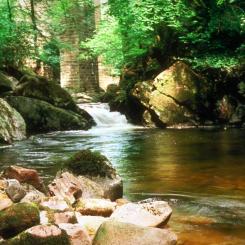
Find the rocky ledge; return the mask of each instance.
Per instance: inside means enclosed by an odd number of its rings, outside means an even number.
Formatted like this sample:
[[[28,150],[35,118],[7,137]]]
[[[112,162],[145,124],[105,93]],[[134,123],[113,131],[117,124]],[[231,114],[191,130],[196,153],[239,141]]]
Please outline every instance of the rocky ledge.
[[[93,245],[112,245],[116,244],[129,245],[135,244],[144,245],[151,245],[155,244],[164,245],[173,245],[177,243],[177,236],[166,226],[172,213],[172,209],[167,202],[147,200],[143,202],[133,203],[122,198],[122,180],[107,158],[100,154],[92,152],[89,150],[82,150],[66,161],[63,165],[62,171],[46,188],[36,170],[24,168],[19,166],[9,166],[2,174],[0,180],[0,244],[5,244],[10,245],[14,244],[25,245],[34,244],[39,245],[43,244],[48,245],[52,244]]]

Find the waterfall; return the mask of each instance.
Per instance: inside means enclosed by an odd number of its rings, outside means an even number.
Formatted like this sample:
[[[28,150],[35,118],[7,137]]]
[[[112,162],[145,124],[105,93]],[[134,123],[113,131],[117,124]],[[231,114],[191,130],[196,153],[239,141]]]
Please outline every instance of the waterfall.
[[[118,112],[111,112],[108,104],[104,103],[86,103],[82,104],[79,104],[79,107],[83,109],[89,113],[94,119],[97,125],[97,127],[128,127],[132,126],[132,125],[128,123],[126,117],[120,113]]]

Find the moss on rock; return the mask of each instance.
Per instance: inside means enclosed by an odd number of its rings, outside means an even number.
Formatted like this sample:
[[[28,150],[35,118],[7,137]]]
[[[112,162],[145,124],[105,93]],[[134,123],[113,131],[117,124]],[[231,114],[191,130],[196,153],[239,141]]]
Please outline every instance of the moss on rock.
[[[86,150],[82,150],[78,152],[68,159],[64,164],[64,168],[71,171],[73,173],[79,175],[94,176],[107,177],[111,178],[115,177],[116,173],[116,172],[109,160],[103,155],[98,152],[94,152],[88,149]]]
[[[0,235],[5,238],[7,238],[15,235],[30,227],[31,227],[40,223],[39,211],[38,207],[34,204],[26,203],[19,203],[13,205],[7,209],[4,210],[0,212]]]

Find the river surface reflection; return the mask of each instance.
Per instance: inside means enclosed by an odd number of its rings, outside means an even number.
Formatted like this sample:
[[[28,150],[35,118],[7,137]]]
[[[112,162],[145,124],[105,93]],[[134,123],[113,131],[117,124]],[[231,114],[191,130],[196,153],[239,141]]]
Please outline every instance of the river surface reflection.
[[[47,182],[52,178],[60,167],[60,163],[76,151],[88,148],[100,151],[110,159],[124,180],[124,197],[134,200],[146,198],[158,198],[169,201],[173,208],[174,213],[170,223],[171,227],[178,233],[180,240],[179,244],[218,244],[245,245],[245,130],[201,130],[197,129],[179,130],[154,130],[130,127],[119,128],[95,128],[87,132],[81,131],[59,132],[33,136],[28,140],[16,143],[12,146],[6,147],[0,147],[0,160],[1,168],[11,164],[17,164],[38,169]]]

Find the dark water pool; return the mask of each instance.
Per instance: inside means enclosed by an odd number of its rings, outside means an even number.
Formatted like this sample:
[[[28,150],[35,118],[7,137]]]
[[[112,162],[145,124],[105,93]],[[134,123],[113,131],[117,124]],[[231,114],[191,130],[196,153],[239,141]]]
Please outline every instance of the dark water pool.
[[[25,141],[17,143],[9,147],[0,147],[0,168],[12,164],[17,164],[38,169],[47,182],[52,179],[59,167],[62,160],[80,149],[88,148],[100,151],[110,159],[121,175],[124,181],[124,191],[125,197],[135,200],[152,197],[156,197],[170,202],[174,211],[170,224],[179,236],[181,244],[200,244],[245,245],[245,130],[232,130],[222,131],[189,129],[185,130],[152,130],[129,128],[104,128],[87,131],[59,132],[43,135],[34,136]]]

